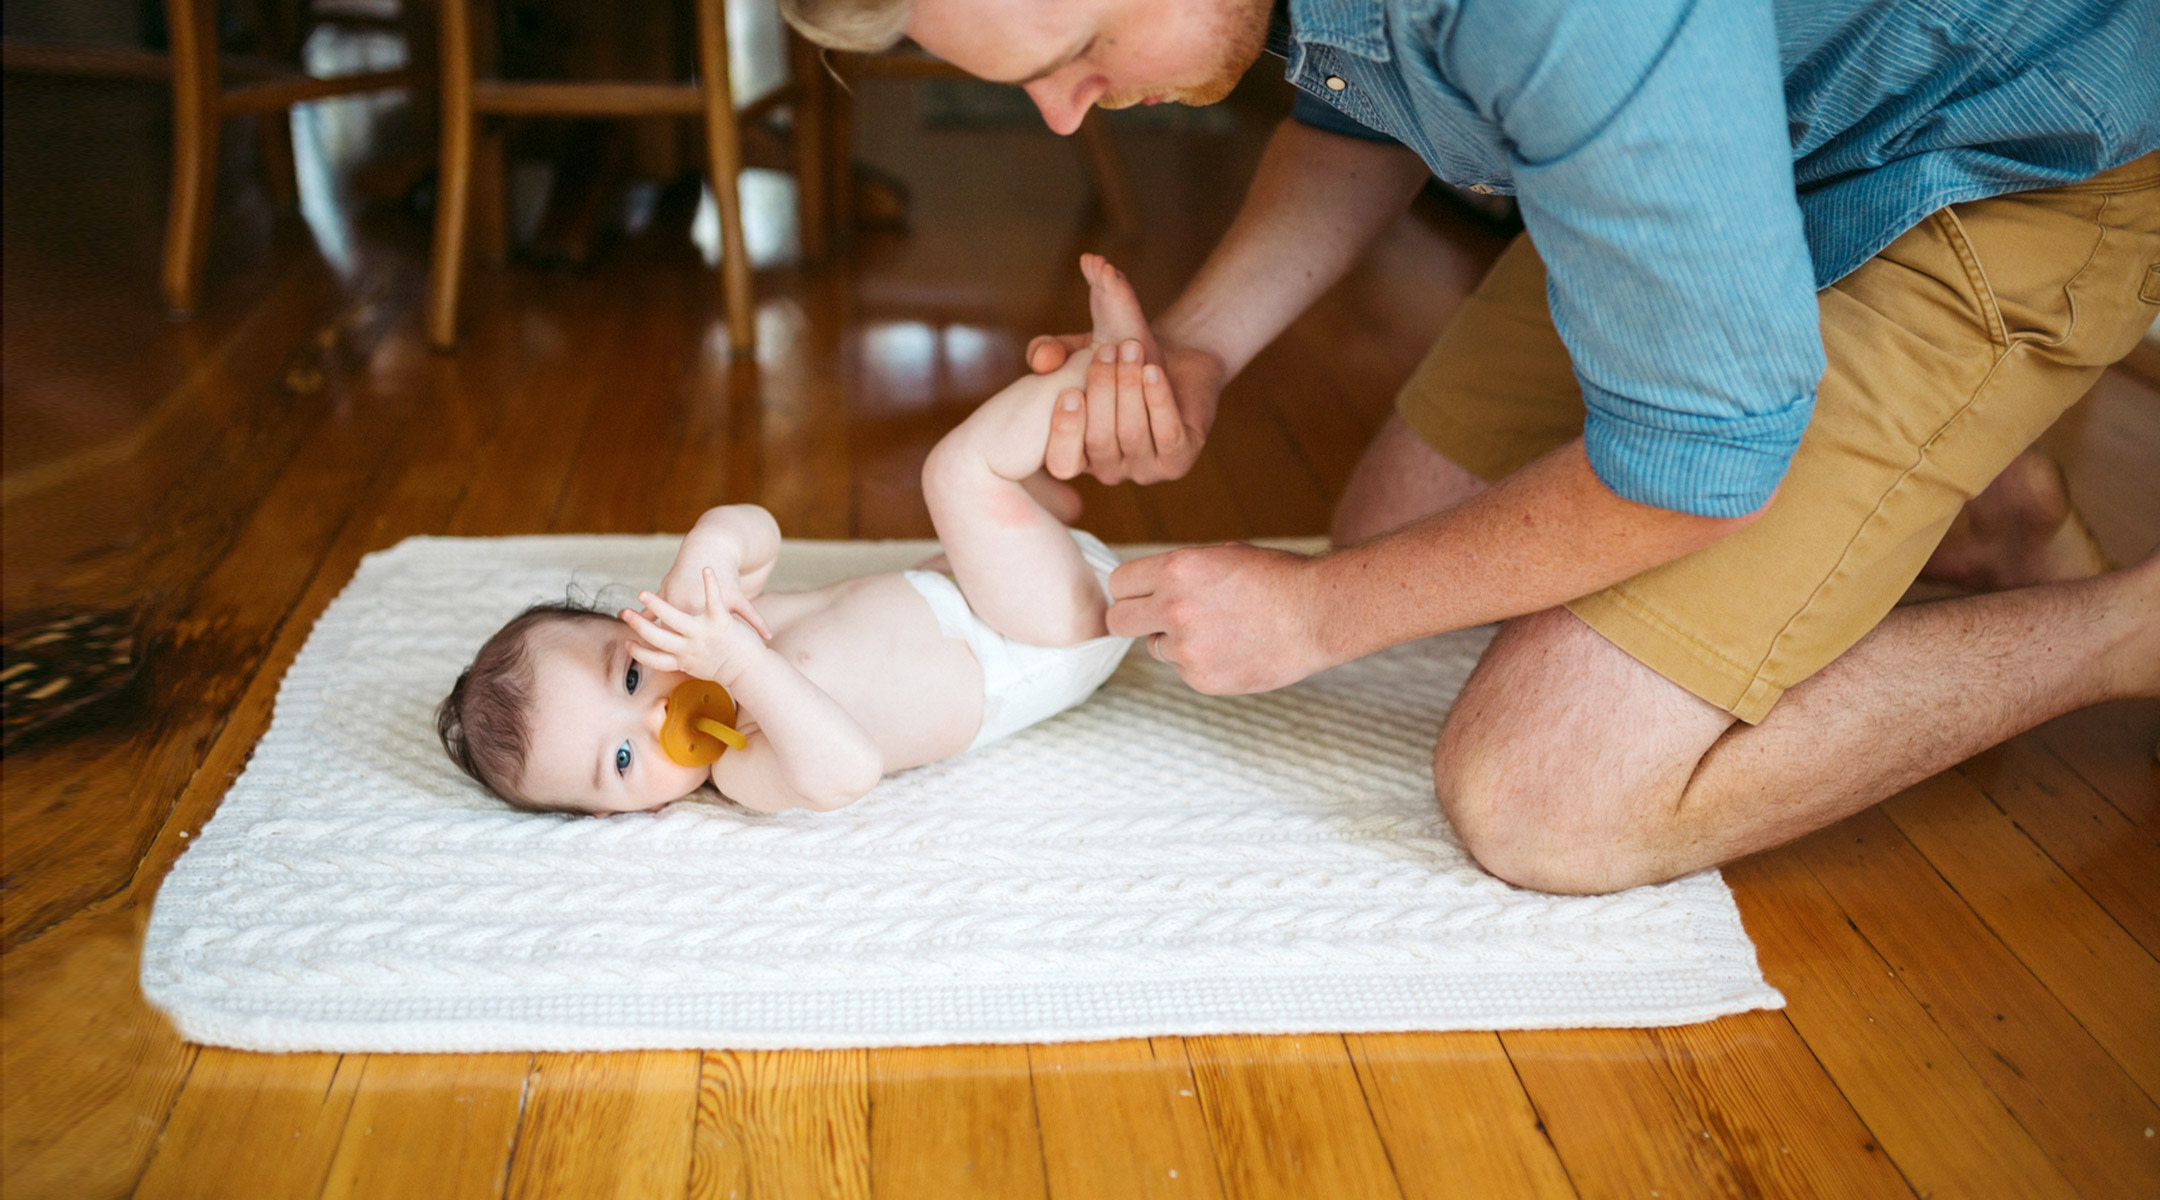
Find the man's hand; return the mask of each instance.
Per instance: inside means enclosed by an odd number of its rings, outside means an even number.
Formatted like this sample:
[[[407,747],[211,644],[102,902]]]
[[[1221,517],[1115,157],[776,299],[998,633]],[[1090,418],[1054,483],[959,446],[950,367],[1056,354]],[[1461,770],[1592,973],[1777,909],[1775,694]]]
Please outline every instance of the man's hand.
[[[719,572],[708,566],[702,570],[702,603],[697,611],[686,611],[649,590],[638,595],[646,611],[624,610],[620,615],[638,637],[631,645],[632,657],[654,669],[679,672],[732,687],[748,658],[765,647],[759,633],[727,606]]]
[[[1068,392],[1054,409],[1044,469],[1056,479],[1069,479],[1086,471],[1108,486],[1128,481],[1148,483],[1181,477],[1192,467],[1206,438],[1226,372],[1219,356],[1171,341],[1159,343],[1125,277],[1109,262],[1093,254],[1081,258],[1081,268],[1090,285],[1090,306],[1095,328],[1091,334],[1036,338],[1028,348],[1029,367],[1040,375],[1059,371],[1077,354],[1088,355],[1085,391]]]
[[[1115,601],[1108,613],[1108,628],[1116,635],[1146,638],[1151,654],[1171,664],[1190,687],[1209,694],[1243,694],[1280,688],[1335,664],[1321,638],[1326,619],[1315,558],[1234,543],[1221,546],[1178,550],[1125,563],[1111,575],[1110,586]]]

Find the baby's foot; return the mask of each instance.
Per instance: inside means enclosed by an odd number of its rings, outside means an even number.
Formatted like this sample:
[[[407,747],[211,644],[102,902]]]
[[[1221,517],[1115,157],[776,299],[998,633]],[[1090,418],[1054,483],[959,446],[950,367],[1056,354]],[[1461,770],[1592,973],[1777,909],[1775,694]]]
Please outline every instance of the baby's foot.
[[[1103,257],[1095,254],[1083,254],[1080,260],[1081,269],[1090,286],[1090,305],[1093,324],[1092,342],[1096,347],[1135,339],[1142,344],[1145,361],[1160,362],[1160,357],[1137,297],[1126,277]]]

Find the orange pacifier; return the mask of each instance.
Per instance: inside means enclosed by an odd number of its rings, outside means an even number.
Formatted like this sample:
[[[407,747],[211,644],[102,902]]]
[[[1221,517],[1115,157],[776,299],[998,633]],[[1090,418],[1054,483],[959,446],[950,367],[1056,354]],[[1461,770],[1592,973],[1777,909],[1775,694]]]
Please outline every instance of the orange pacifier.
[[[740,750],[746,748],[748,740],[731,725],[736,719],[737,707],[725,688],[714,682],[692,678],[678,684],[668,699],[666,717],[660,735],[661,748],[673,762],[685,767],[702,767],[713,763],[730,747]]]

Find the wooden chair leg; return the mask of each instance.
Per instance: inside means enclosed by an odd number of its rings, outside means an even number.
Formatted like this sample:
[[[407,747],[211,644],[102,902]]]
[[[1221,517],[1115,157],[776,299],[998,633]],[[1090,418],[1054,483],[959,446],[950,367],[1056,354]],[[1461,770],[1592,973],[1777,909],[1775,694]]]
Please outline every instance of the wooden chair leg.
[[[259,169],[265,189],[273,205],[282,212],[297,208],[298,198],[297,178],[291,127],[293,114],[289,108],[257,113],[254,119]]]
[[[504,265],[509,258],[509,197],[506,170],[505,128],[501,120],[476,120],[473,130],[474,151],[468,212],[474,257],[491,268]],[[498,73],[499,45],[494,0],[472,7],[468,2],[468,33],[471,50],[469,77],[492,78]]]
[[[855,175],[853,163],[852,92],[835,81],[827,90],[828,101],[825,124],[825,137],[828,154],[825,173],[830,215],[829,227],[834,245],[843,249],[852,244],[855,227]]]
[[[805,261],[819,262],[826,256],[830,217],[826,171],[830,156],[827,144],[829,130],[827,98],[831,83],[816,47],[790,28],[787,32],[791,74],[796,90],[793,117],[793,156],[796,177],[799,241]]]
[[[166,307],[176,315],[192,314],[199,301],[217,173],[220,124],[215,0],[167,0],[174,104],[174,153],[167,226],[161,273],[161,290]]]
[[[1129,181],[1102,112],[1091,109],[1079,130],[1079,139],[1093,180],[1109,234],[1120,241],[1138,233],[1139,221]]]
[[[754,353],[755,325],[750,270],[743,233],[738,187],[741,162],[739,131],[728,70],[724,0],[697,0],[698,66],[703,97],[707,158],[712,190],[719,212],[722,236],[721,277],[731,345],[738,354]]]
[[[458,301],[466,248],[465,244],[473,155],[474,115],[472,105],[472,43],[467,0],[442,0],[440,53],[442,81],[439,103],[441,114],[441,160],[429,286],[428,334],[432,346],[446,351],[455,345]]]

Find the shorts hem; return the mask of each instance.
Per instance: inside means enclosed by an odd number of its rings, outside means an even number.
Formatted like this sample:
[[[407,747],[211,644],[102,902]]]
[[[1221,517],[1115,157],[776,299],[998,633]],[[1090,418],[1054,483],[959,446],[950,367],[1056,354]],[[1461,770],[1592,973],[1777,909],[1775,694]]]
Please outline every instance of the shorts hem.
[[[1569,601],[1565,607],[1609,642],[1668,681],[1750,725],[1762,722],[1786,689],[1765,679],[1759,671],[1740,666],[1615,588]]]

